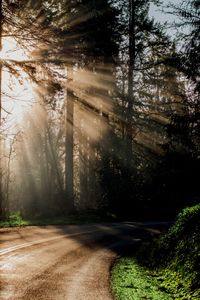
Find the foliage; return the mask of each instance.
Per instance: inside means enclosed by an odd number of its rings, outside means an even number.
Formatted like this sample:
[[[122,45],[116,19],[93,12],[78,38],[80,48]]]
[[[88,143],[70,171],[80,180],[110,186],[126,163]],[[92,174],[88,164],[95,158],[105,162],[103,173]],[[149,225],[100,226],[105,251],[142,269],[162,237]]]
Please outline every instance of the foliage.
[[[22,217],[20,212],[11,212],[13,213],[9,213],[9,214],[6,219],[7,220],[1,221],[0,222],[0,227],[14,227],[18,226],[17,227],[29,225],[29,222],[28,221],[23,219],[23,217]]]
[[[180,212],[175,222],[165,234],[158,238],[150,242],[145,242],[135,254],[135,258],[131,258],[121,259],[114,269],[112,275],[112,281],[113,289],[118,299],[143,299],[143,293],[146,292],[146,299],[157,299],[157,294],[151,294],[155,288],[160,291],[167,293],[166,299],[200,299],[200,238],[199,234],[200,228],[200,204],[186,208]],[[152,286],[151,290],[148,285],[143,284],[148,280]],[[165,299],[163,295],[160,299]]]
[[[153,208],[154,209],[159,211],[163,218],[168,219],[174,219],[178,212],[184,207],[193,205],[197,204],[199,192],[199,184],[198,177],[200,165],[200,161],[187,153],[176,152],[172,151],[169,151],[161,161],[152,171],[152,176],[146,189],[146,196],[150,197],[151,194],[152,199],[151,203]],[[163,207],[163,202],[165,204]]]
[[[174,277],[174,273],[178,276],[182,286],[192,291],[196,289],[200,289],[200,276],[199,272],[200,268],[200,238],[199,234],[200,228],[200,203],[195,206],[186,208],[180,212],[177,218],[175,223],[164,236],[155,241],[155,245],[152,244],[150,255],[149,257],[146,256],[148,265],[154,268],[161,268],[161,272],[170,280],[170,271],[172,271],[172,277]],[[145,250],[144,253],[145,256]]]
[[[190,29],[189,35],[188,33],[180,35],[182,40],[184,37],[185,44],[183,47],[184,51],[181,54],[180,66],[185,74],[189,78],[193,81],[196,86],[197,93],[200,93],[200,86],[199,82],[200,70],[200,26],[199,10],[200,6],[199,0],[190,0],[188,1],[184,1],[178,6],[174,6],[174,14],[180,19],[179,26],[183,27],[189,25]]]
[[[0,228],[12,227],[29,226],[36,226],[57,225],[78,224],[83,224],[96,223],[104,221],[108,222],[110,221],[114,221],[115,217],[108,214],[95,214],[92,212],[75,214],[74,215],[51,217],[47,218],[41,217],[35,218],[25,219],[21,216],[19,212],[12,212],[14,213],[10,213],[6,220],[2,221],[0,221]]]
[[[157,280],[148,273],[147,269],[140,267],[134,258],[123,258],[115,265],[112,274],[111,280],[112,280],[111,284],[112,288],[114,294],[118,300],[139,300],[144,299],[161,300],[159,299],[165,300],[169,300],[174,299],[164,291],[160,285],[159,287]]]

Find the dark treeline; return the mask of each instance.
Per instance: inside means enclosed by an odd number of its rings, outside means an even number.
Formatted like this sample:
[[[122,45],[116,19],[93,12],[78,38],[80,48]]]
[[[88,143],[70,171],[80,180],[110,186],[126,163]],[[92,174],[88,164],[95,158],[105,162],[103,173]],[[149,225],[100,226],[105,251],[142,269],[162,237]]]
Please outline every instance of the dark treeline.
[[[11,132],[6,125],[7,113],[1,104],[0,177],[0,201],[1,217],[5,217],[9,212],[20,211],[23,216],[30,217],[49,216],[87,211],[113,214],[120,218],[172,218],[180,208],[199,202],[200,140],[200,112],[199,99],[200,57],[199,0],[192,0],[177,7],[172,4],[167,8],[177,17],[177,29],[181,28],[182,34],[172,38],[162,25],[149,16],[150,3],[158,4],[158,1],[140,0],[111,1],[107,0],[58,0],[44,1],[3,0],[1,4],[1,24],[0,37],[3,43],[6,37],[13,37],[20,48],[26,51],[28,58],[23,60],[1,59],[1,75],[5,70],[22,81],[20,72],[25,72],[35,87],[35,100],[21,122]],[[5,95],[2,84],[1,99]]]

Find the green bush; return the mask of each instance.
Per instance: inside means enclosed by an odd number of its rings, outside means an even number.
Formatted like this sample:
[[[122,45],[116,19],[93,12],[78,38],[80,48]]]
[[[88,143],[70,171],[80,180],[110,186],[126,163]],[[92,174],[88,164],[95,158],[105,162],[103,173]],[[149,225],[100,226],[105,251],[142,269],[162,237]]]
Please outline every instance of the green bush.
[[[22,218],[21,214],[19,213],[21,212],[10,212],[5,221],[1,221],[0,223],[0,227],[8,227],[23,226],[28,225],[28,222]]]
[[[156,271],[161,277],[166,288],[167,285],[170,291],[176,288],[178,290],[182,290],[183,294],[187,292],[192,293],[199,293],[200,285],[200,212],[200,204],[191,207],[188,207],[182,210],[178,215],[175,222],[167,233],[153,241],[151,243],[147,248],[146,244],[142,246],[137,257],[140,264],[147,266],[152,270]],[[145,250],[148,249],[148,252]]]
[[[200,211],[200,204],[190,207],[181,211],[177,217],[175,222],[165,234],[149,242],[142,243],[141,247],[135,251],[134,257],[120,259],[114,268],[112,274],[112,288],[118,300],[137,299],[165,299],[188,300],[190,299],[195,300],[200,299]],[[159,294],[163,292],[162,296]]]

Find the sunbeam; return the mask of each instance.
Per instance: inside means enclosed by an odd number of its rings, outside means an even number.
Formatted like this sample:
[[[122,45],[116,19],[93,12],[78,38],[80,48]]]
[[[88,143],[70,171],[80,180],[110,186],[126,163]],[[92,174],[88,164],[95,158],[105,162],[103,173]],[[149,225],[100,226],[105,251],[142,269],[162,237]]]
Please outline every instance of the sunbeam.
[[[1,82],[2,90],[2,124],[7,128],[9,127],[12,131],[22,120],[23,116],[26,111],[30,109],[35,97],[34,86],[29,77],[24,70],[14,63],[28,60],[28,56],[24,50],[20,48],[18,44],[14,38],[8,37],[2,39],[2,49],[0,53],[0,58],[2,61],[2,78]]]

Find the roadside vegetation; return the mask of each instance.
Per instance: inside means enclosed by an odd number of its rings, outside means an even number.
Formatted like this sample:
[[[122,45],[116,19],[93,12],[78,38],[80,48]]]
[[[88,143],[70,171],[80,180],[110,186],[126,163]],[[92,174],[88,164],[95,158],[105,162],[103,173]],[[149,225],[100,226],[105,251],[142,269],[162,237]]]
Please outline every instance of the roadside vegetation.
[[[39,217],[32,219],[22,217],[22,215],[18,212],[14,212],[9,214],[5,220],[1,221],[0,222],[0,228],[13,227],[32,226],[59,225],[76,224],[80,224],[95,223],[105,221],[113,221],[114,219],[111,215],[106,215],[102,216],[101,214],[98,215],[90,212],[82,214],[77,214],[65,216],[61,216],[43,217]]]
[[[199,234],[200,228],[200,204],[195,206],[186,208],[178,215],[175,223],[168,231],[168,232],[152,241],[143,243],[138,251],[129,256],[119,259],[112,271],[111,282],[112,289],[114,294],[118,300],[141,299],[174,299],[178,300],[189,299],[200,299],[200,238]]]

